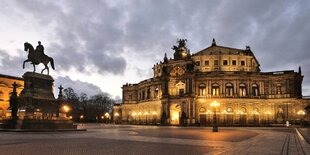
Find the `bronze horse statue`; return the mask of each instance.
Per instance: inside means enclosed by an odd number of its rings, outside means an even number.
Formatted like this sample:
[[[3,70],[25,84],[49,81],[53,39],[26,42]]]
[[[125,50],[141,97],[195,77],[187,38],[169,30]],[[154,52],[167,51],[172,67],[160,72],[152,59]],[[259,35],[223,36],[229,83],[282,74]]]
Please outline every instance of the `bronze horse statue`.
[[[42,50],[42,54],[40,54],[41,52],[36,50],[35,51],[33,47],[30,43],[26,42],[25,44],[24,42],[24,51],[28,51],[29,52],[28,57],[28,59],[23,62],[23,70],[25,67],[25,63],[30,61],[34,68],[34,71],[32,72],[35,72],[35,65],[40,65],[38,64],[43,63],[45,67],[41,72],[42,75],[43,73],[43,72],[46,68],[49,75],[49,70],[48,63],[50,62],[53,69],[55,70],[54,63],[54,59],[44,54]]]

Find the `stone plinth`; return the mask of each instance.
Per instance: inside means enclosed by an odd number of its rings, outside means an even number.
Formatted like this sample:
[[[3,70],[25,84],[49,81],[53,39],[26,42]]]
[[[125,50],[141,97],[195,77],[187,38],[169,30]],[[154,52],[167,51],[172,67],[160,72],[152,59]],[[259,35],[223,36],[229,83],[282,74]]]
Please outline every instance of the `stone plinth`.
[[[25,98],[30,98],[40,100],[50,100],[54,101],[55,99],[53,92],[53,84],[54,80],[50,75],[46,75],[32,72],[27,72],[23,75],[24,81],[24,88],[21,93],[20,96],[20,97]]]
[[[21,93],[19,97],[18,102],[20,108],[25,109],[25,114],[24,118],[18,118],[9,120],[8,122],[4,124],[4,128],[11,129],[32,129],[30,130],[40,129],[49,130],[70,129],[76,130],[77,126],[72,123],[72,121],[66,118],[64,114],[59,116],[59,110],[62,100],[63,99],[56,100],[53,93],[53,83],[54,81],[52,77],[48,75],[40,74],[31,72],[27,72],[23,75],[24,81],[24,88]]]

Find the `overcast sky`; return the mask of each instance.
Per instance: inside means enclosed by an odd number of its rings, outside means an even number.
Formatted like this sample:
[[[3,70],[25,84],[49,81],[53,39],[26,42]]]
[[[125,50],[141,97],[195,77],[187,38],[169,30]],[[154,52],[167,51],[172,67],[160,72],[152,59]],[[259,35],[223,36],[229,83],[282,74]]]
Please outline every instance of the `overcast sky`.
[[[0,74],[5,74],[17,76],[22,76],[24,72],[33,70],[31,64],[26,64],[26,69],[22,70],[22,63],[27,57],[27,53],[23,51],[23,42],[28,42],[35,46],[40,39],[45,48],[45,54],[54,58],[56,69],[49,72],[55,79],[55,86],[61,84],[65,87],[73,87],[78,93],[83,92],[93,95],[102,92],[107,92],[117,98],[122,96],[121,86],[126,83],[135,83],[153,76],[152,68],[155,63],[161,61],[166,51],[169,58],[173,56],[171,48],[175,43],[177,38],[187,38],[190,51],[194,53],[211,45],[212,38],[216,39],[218,45],[244,49],[246,45],[250,45],[260,64],[262,72],[285,70],[297,70],[300,64],[304,76],[303,87],[303,95],[310,95],[310,60],[310,1],[302,0],[276,0],[272,1],[268,0],[228,0],[224,1],[190,0],[95,0],[88,1],[83,0],[2,0],[0,12]],[[38,70],[44,68],[41,63]]]

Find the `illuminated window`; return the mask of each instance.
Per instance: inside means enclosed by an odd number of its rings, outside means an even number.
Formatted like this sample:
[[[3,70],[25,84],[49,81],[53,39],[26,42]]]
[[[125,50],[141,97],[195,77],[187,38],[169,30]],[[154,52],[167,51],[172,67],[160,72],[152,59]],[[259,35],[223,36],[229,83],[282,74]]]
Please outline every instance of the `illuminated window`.
[[[247,112],[246,108],[242,107],[241,110],[240,108],[241,114],[245,114]]]
[[[239,85],[239,95],[242,96],[246,96],[246,85],[243,83]]]
[[[176,84],[176,87],[178,92],[180,96],[183,96],[185,93],[185,83],[181,82],[180,82]]]
[[[200,114],[201,113],[205,113],[206,111],[207,110],[203,107],[199,109]]]
[[[258,96],[259,94],[257,93],[259,93],[258,89],[258,85],[257,84],[253,84],[252,87],[252,96]]]
[[[199,96],[205,96],[206,92],[206,85],[204,84],[200,84],[199,87]]]
[[[212,95],[215,96],[219,96],[219,85],[215,83],[216,84],[212,84]]]
[[[227,111],[228,113],[232,113],[233,112],[233,108],[229,107],[228,106]]]
[[[233,96],[233,85],[231,83],[227,83],[226,86],[226,96]]]

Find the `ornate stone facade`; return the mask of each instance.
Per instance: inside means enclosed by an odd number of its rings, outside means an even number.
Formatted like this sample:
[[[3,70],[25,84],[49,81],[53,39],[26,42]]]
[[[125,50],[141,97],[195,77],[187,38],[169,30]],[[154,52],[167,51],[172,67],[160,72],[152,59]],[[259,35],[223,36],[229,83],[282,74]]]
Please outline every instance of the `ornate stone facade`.
[[[15,81],[17,84],[17,90],[18,96],[23,89],[24,83],[24,82],[22,78],[18,77],[11,76],[7,75],[0,74],[0,120],[10,117],[10,112],[8,112],[10,95],[13,90],[13,86],[12,86]]]
[[[304,108],[309,100],[302,100],[302,85],[303,77],[300,67],[297,73],[293,70],[288,70],[272,72],[261,72],[259,63],[248,45],[245,50],[215,45],[217,44],[214,39],[211,46],[194,54],[190,54],[190,50],[186,46],[186,39],[180,39],[177,46],[173,46],[174,54],[174,59],[168,59],[165,53],[164,61],[153,65],[154,77],[143,81],[137,84],[127,84],[123,85],[123,101],[122,105],[115,106],[115,113],[121,113],[120,119],[123,123],[138,124],[151,124],[158,123],[174,125],[186,124],[191,125],[199,124],[203,126],[212,124],[214,111],[216,111],[217,118],[220,125],[256,125],[283,124],[288,121],[300,120],[300,116],[296,114]],[[209,104],[215,101],[221,104],[217,109],[212,108]]]

